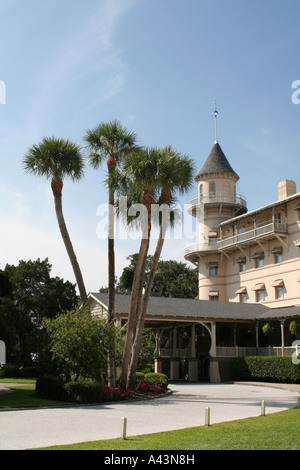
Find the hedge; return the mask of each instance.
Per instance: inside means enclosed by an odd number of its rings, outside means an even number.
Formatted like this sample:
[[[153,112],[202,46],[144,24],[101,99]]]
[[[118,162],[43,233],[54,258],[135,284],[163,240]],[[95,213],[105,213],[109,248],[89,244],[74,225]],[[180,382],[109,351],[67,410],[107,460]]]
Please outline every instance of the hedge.
[[[255,380],[271,382],[292,383],[300,383],[300,364],[294,364],[291,356],[276,356],[274,357],[248,356],[246,357],[239,357],[235,359],[234,366],[234,374],[235,380]]]
[[[44,375],[37,379],[35,392],[38,397],[48,399],[63,401],[68,401],[78,403],[97,403],[103,400],[104,393],[102,385],[94,379],[84,378],[79,377],[77,381],[73,381],[65,383],[59,378],[54,376]]]

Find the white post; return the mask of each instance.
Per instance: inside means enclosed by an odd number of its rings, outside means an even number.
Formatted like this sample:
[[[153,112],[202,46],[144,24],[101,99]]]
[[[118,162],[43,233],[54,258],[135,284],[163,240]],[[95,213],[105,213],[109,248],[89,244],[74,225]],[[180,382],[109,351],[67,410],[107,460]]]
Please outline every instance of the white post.
[[[265,416],[265,400],[262,400],[261,405],[261,416]]]
[[[205,424],[206,426],[210,426],[210,409],[211,408],[207,407],[205,409]]]
[[[296,408],[299,409],[300,407],[300,396],[297,397],[297,401]]]
[[[126,439],[127,423],[127,419],[126,417],[122,417],[122,421],[121,436],[122,439]]]

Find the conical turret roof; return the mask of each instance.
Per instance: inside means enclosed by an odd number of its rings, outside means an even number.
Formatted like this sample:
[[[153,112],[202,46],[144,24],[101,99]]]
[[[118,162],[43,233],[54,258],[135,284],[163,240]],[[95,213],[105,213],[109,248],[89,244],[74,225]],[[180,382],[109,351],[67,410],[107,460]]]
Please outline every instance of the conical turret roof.
[[[233,170],[221,148],[218,142],[215,142],[214,146],[212,147],[211,151],[206,160],[203,167],[197,175],[195,179],[197,181],[205,175],[212,173],[228,173],[232,174],[238,181],[239,177],[235,171]]]

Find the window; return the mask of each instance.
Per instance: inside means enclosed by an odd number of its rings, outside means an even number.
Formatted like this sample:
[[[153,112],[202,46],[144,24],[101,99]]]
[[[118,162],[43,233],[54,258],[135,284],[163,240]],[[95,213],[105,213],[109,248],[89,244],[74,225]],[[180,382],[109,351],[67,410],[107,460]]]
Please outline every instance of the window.
[[[272,285],[275,289],[275,299],[279,299],[284,297],[284,281],[281,279],[277,279]]]
[[[278,213],[277,212],[274,216],[274,219],[275,223],[280,224],[281,224],[281,212]]]
[[[259,283],[255,285],[253,289],[255,291],[256,297],[256,302],[260,302],[265,300],[266,295],[265,284],[263,283]]]
[[[210,182],[209,185],[209,197],[211,198],[215,198],[216,194],[216,191],[215,182]]]
[[[266,294],[265,290],[257,290],[256,293],[256,302],[264,301],[266,296]]]
[[[200,202],[202,202],[203,196],[203,184],[200,184],[199,192],[200,196]]]
[[[243,272],[246,271],[246,261],[243,261],[239,263],[239,272]]]
[[[283,298],[284,296],[284,288],[281,286],[276,286],[275,289],[275,298],[278,299]]]
[[[239,264],[239,272],[243,272],[246,271],[246,257],[243,256],[239,258],[235,262]]]
[[[219,299],[219,292],[217,291],[213,291],[209,292],[209,300],[216,301],[220,300]]]
[[[271,254],[275,255],[274,256],[274,263],[277,264],[282,262],[283,261],[282,248],[281,246],[278,246],[271,250]]]
[[[236,291],[236,294],[240,295],[239,296],[239,302],[242,303],[247,303],[247,291],[246,287],[241,287]]]
[[[255,260],[255,268],[260,268],[264,266],[264,252],[262,251],[258,251],[260,252],[256,252],[251,258]]]
[[[216,262],[210,262],[209,265],[209,276],[217,276],[218,274],[218,263]]]
[[[264,266],[264,258],[257,258],[255,261],[255,266],[256,268],[260,268]]]

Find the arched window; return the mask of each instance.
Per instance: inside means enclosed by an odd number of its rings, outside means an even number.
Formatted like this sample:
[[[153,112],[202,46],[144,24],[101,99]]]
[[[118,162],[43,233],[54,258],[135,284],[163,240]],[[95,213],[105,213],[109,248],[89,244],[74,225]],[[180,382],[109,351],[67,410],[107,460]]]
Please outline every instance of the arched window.
[[[216,191],[215,182],[210,182],[209,185],[209,197],[211,198],[215,198],[216,194]]]

